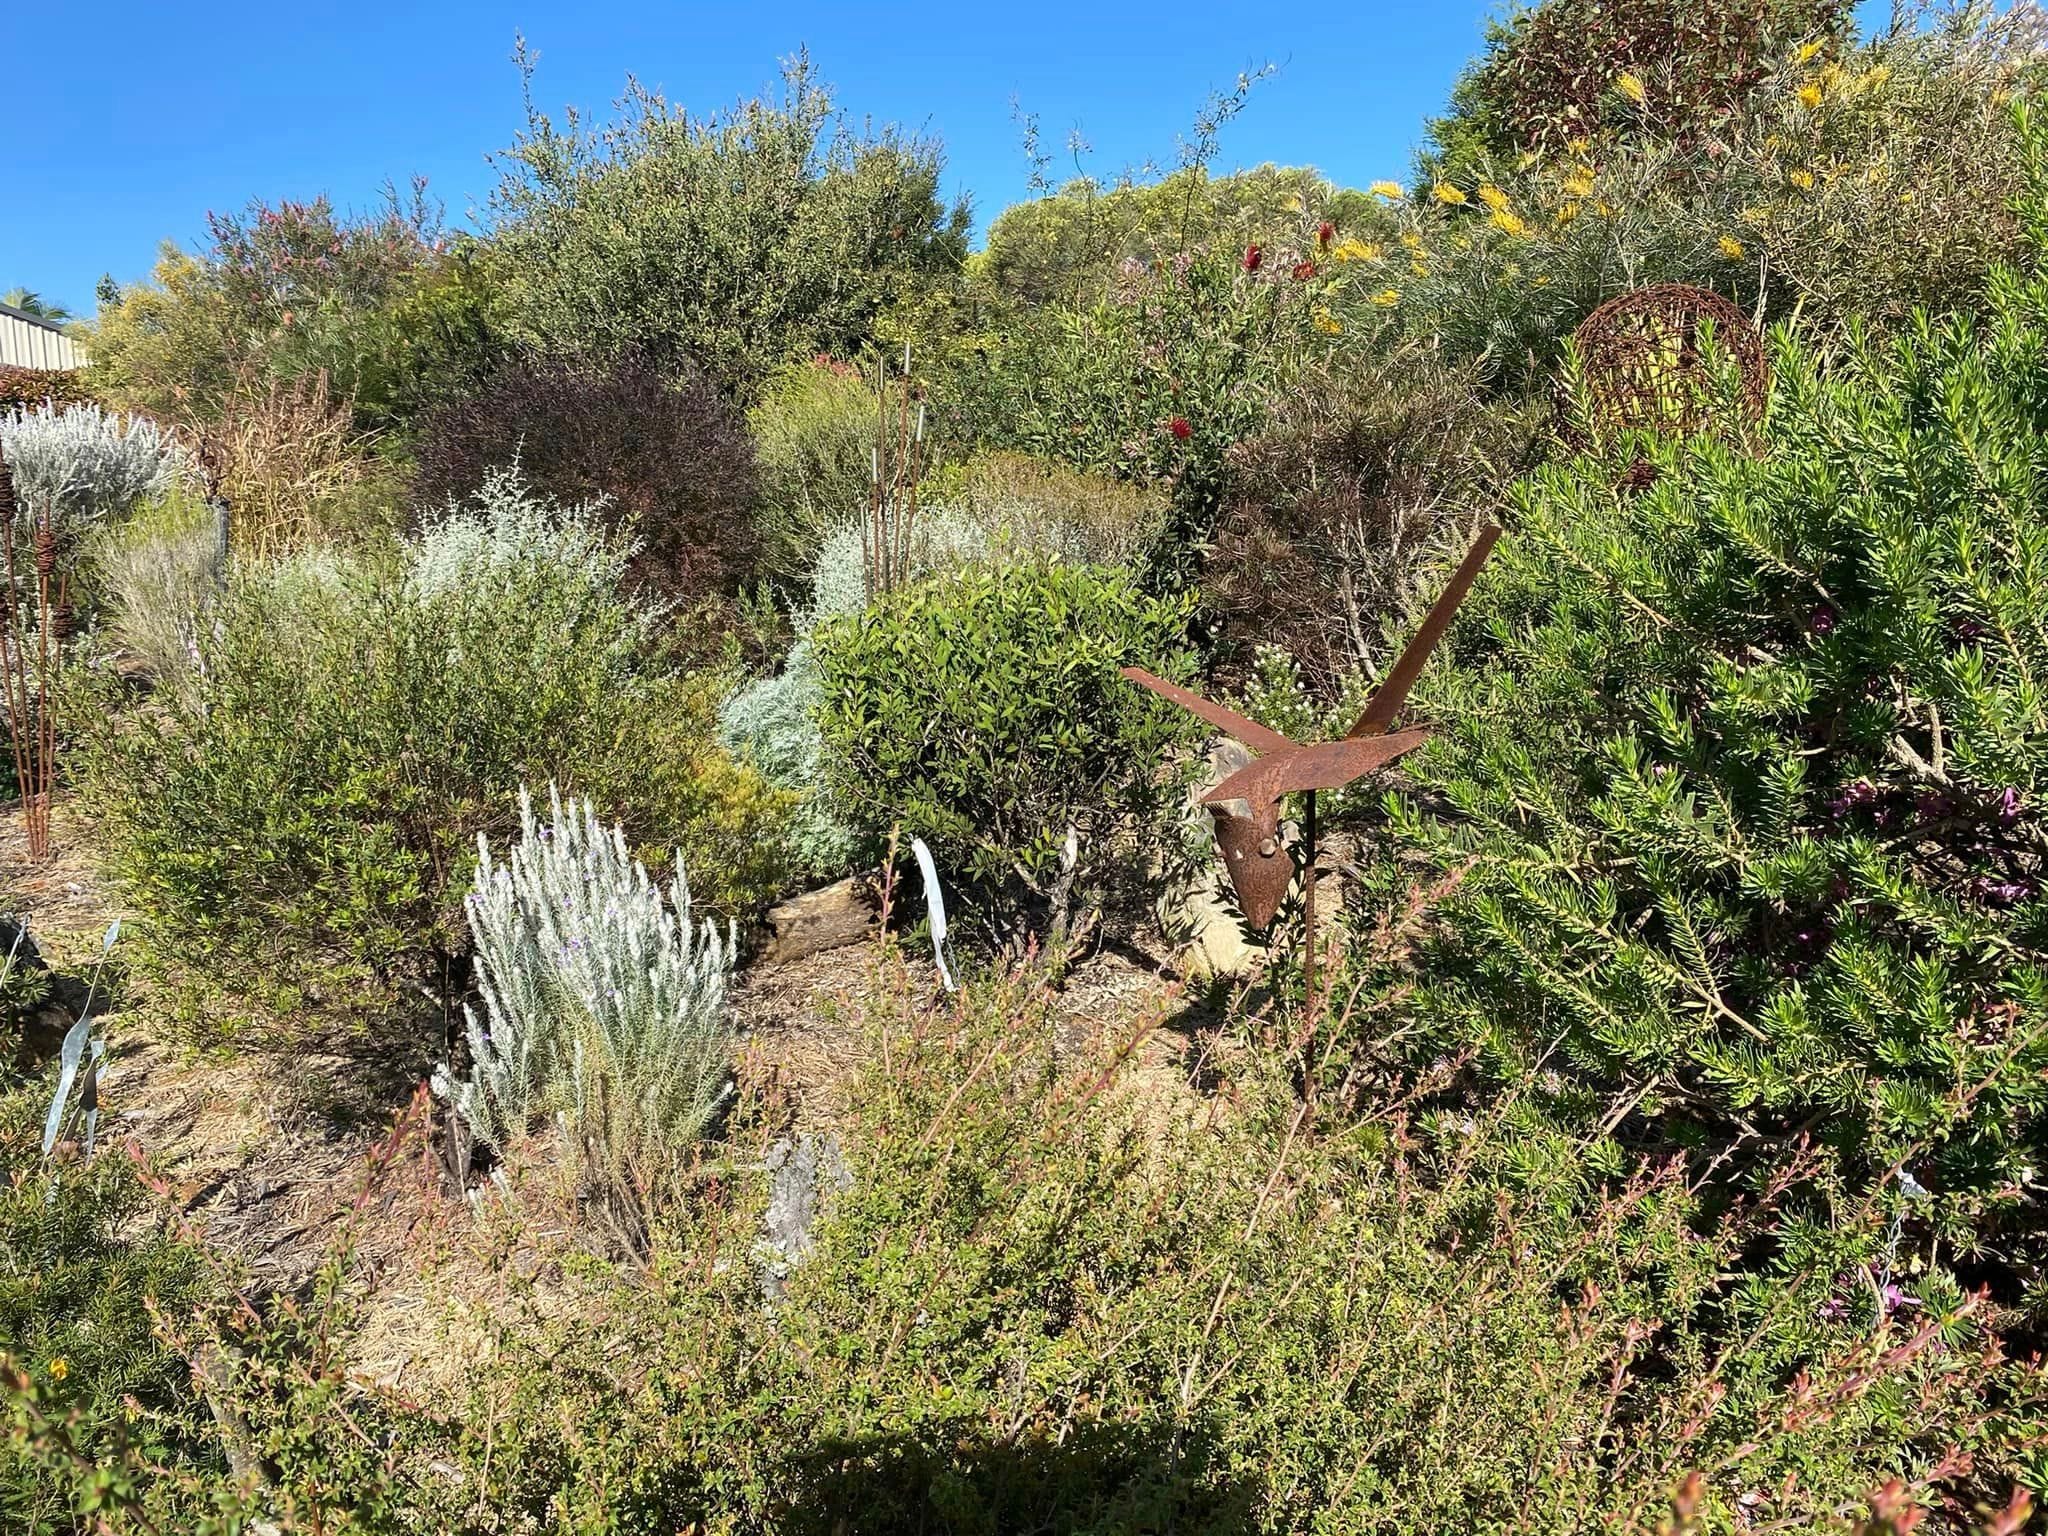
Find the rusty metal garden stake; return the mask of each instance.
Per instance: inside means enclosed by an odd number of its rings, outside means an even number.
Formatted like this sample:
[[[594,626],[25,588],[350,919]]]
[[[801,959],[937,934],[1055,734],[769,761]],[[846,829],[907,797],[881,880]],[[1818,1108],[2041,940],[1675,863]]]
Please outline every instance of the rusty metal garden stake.
[[[1317,986],[1315,947],[1317,830],[1316,791],[1340,788],[1397,760],[1430,738],[1430,728],[1390,729],[1427,660],[1490,554],[1501,529],[1483,527],[1456,572],[1351,729],[1336,741],[1302,744],[1180,686],[1135,667],[1123,668],[1124,675],[1245,744],[1258,758],[1217,785],[1204,797],[1215,821],[1215,833],[1238,904],[1251,928],[1270,926],[1292,881],[1295,869],[1281,842],[1280,811],[1286,793],[1305,792],[1304,971],[1308,1017],[1313,1020]],[[1234,799],[1247,803],[1246,815],[1227,808]]]

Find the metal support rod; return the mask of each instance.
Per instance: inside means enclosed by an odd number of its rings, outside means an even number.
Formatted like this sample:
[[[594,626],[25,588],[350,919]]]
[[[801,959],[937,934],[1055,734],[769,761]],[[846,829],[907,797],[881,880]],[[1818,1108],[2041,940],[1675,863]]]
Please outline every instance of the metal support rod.
[[[1304,1033],[1315,1028],[1318,972],[1316,946],[1317,855],[1316,790],[1306,791],[1305,829],[1306,861],[1304,903],[1304,954],[1305,984]]]

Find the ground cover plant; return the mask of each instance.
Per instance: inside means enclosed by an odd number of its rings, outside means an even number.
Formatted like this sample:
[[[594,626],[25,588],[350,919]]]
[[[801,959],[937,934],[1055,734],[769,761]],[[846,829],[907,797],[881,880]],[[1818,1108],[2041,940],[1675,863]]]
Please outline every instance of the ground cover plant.
[[[1202,108],[1169,170],[1055,179],[1021,108],[1035,196],[970,233],[936,140],[846,113],[803,56],[769,94],[705,116],[630,83],[610,123],[546,114],[522,43],[527,113],[471,231],[451,232],[423,187],[360,213],[304,196],[255,201],[78,323],[90,369],[0,380],[0,440],[22,496],[55,506],[63,617],[13,606],[14,635],[51,640],[49,703],[0,702],[48,743],[59,793],[0,819],[0,934],[26,958],[0,979],[0,1524],[33,1532],[1484,1532],[2018,1534],[2048,1501],[2045,706],[2048,210],[2039,12],[1965,5],[1873,22],[1833,3],[1538,0],[1499,19],[1405,173],[1347,188],[1305,165],[1225,169],[1229,125],[1273,86],[1256,70]],[[1258,934],[1198,878],[1216,859],[1200,797],[1241,759],[1119,671],[1140,665],[1305,741],[1346,728],[1484,523],[1506,531],[1407,710],[1437,731],[1397,772],[1318,797],[1319,1002],[1306,1005],[1301,884]],[[1705,388],[1682,427],[1621,429],[1588,390],[1587,314],[1649,282],[1707,291],[1720,321],[1657,354]],[[1755,327],[1756,409],[1718,409],[1728,358]],[[864,547],[881,480],[900,536],[885,563]],[[1302,858],[1304,804],[1291,803],[1275,851]]]

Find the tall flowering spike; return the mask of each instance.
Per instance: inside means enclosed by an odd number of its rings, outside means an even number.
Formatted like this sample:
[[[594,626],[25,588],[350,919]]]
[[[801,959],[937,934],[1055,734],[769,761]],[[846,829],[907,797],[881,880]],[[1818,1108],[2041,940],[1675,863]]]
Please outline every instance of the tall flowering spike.
[[[17,511],[17,501],[12,472],[6,461],[4,453],[0,453],[0,528],[11,526]]]

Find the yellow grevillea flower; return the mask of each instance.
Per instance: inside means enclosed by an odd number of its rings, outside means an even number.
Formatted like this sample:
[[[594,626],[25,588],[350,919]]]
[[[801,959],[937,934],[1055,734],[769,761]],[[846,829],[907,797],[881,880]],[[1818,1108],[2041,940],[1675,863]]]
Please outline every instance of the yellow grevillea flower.
[[[1410,271],[1417,277],[1427,276],[1429,269],[1427,262],[1418,257],[1410,262]]]
[[[1810,81],[1802,85],[1797,94],[1799,102],[1810,111],[1816,109],[1821,105],[1824,93],[1820,85],[1814,81]]]
[[[1380,180],[1372,183],[1368,190],[1372,194],[1380,197],[1389,202],[1400,201],[1404,196],[1404,190],[1400,183],[1390,180]]]
[[[1741,260],[1745,254],[1745,248],[1740,240],[1728,235],[1719,237],[1718,248],[1723,257],[1730,260]]]
[[[1403,247],[1413,252],[1423,249],[1423,242],[1420,236],[1412,231],[1404,231],[1399,238]]]
[[[51,1379],[60,1382],[66,1379],[69,1373],[68,1361],[63,1357],[55,1357],[48,1362],[48,1372]]]
[[[1644,104],[1646,100],[1646,89],[1642,80],[1632,72],[1625,72],[1616,79],[1615,84],[1622,94],[1638,105]]]
[[[1496,226],[1512,236],[1526,238],[1532,231],[1527,222],[1507,208],[1503,207],[1495,209],[1491,216],[1491,222]]]
[[[1330,258],[1333,262],[1344,263],[1380,260],[1383,254],[1382,248],[1377,245],[1364,242],[1354,237],[1347,237],[1330,252]]]
[[[1876,90],[1882,87],[1888,79],[1891,72],[1890,66],[1881,63],[1871,67],[1861,78],[1862,88],[1869,90]]]
[[[1398,289],[1390,287],[1372,295],[1370,302],[1376,306],[1384,308],[1392,307],[1399,302],[1400,294]]]
[[[1562,183],[1562,190],[1568,197],[1576,199],[1588,196],[1593,189],[1595,180],[1592,168],[1585,166],[1574,167],[1573,173]]]
[[[1614,212],[1613,205],[1604,200],[1596,200],[1593,204],[1594,212],[1601,217],[1611,216]]]
[[[1567,226],[1577,218],[1581,207],[1577,201],[1562,204],[1555,212],[1553,216],[1553,223],[1559,227]]]
[[[1327,309],[1319,308],[1312,313],[1312,322],[1316,329],[1326,334],[1340,334],[1343,329],[1341,322]]]
[[[1575,136],[1567,141],[1567,149],[1575,156],[1584,157],[1590,150],[1590,139],[1584,136]]]
[[[1459,205],[1467,202],[1466,196],[1457,186],[1440,182],[1434,186],[1432,195],[1437,202],[1449,205]]]
[[[1807,63],[1817,56],[1823,46],[1823,42],[1819,40],[1813,40],[1805,43],[1796,51],[1795,62],[1801,64]]]
[[[1760,225],[1766,223],[1769,217],[1768,210],[1761,206],[1751,205],[1743,208],[1738,212],[1737,217],[1740,222],[1751,225]]]
[[[1813,174],[1810,170],[1798,169],[1791,172],[1788,178],[1793,185],[1803,190],[1811,190],[1815,184],[1815,179]]]
[[[1497,212],[1509,207],[1509,199],[1503,191],[1492,183],[1483,183],[1476,189],[1478,199],[1490,209]]]

